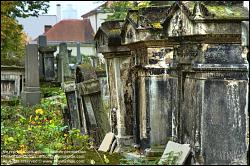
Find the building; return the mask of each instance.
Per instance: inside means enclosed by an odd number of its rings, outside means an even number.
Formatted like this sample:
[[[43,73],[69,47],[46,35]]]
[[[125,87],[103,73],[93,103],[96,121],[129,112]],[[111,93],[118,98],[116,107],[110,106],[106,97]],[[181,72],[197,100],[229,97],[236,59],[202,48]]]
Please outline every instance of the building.
[[[87,13],[82,15],[81,17],[84,19],[88,18],[89,20],[90,18],[91,25],[95,33],[96,33],[98,29],[101,25],[102,22],[104,22],[108,15],[111,14],[111,13],[104,10],[102,8],[106,6],[108,6],[114,1],[106,1],[105,3],[94,9]]]
[[[25,18],[17,18],[18,22],[23,26],[24,31],[27,35],[30,43],[31,42],[33,41],[31,40],[35,40],[37,37],[38,36],[42,34],[46,31],[46,28],[51,27],[57,23],[61,20],[61,5],[59,4],[57,4],[57,15],[40,15],[37,17],[32,16]]]
[[[94,56],[96,55],[95,46],[94,39],[93,41],[94,34],[93,30],[91,26],[90,21],[89,19],[82,19],[84,20],[76,19],[65,19],[67,20],[62,20],[58,23],[56,24],[52,27],[45,31],[44,35],[47,37],[47,44],[50,45],[58,45],[63,42],[67,42],[68,49],[72,50],[71,54],[72,56],[76,56],[77,51],[77,47],[76,46],[79,41],[81,49],[80,50],[81,54],[88,56]],[[59,52],[58,48],[55,54]]]
[[[18,22],[23,26],[24,31],[31,40],[35,40],[34,39],[45,31],[44,28],[47,24],[48,25],[52,26],[56,24],[58,20],[56,15],[40,15],[37,17],[19,18],[17,18]]]

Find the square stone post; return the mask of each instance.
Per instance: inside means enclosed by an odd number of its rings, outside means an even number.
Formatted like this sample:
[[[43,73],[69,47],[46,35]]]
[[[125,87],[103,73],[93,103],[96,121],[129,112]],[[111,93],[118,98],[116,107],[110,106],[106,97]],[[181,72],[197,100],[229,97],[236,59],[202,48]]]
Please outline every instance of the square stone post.
[[[25,106],[28,106],[38,104],[40,103],[40,90],[39,75],[38,56],[38,48],[37,44],[29,44],[26,46],[25,65],[25,87],[22,96],[23,101],[22,101]]]
[[[81,64],[82,62],[82,57],[80,51],[80,42],[78,42],[77,45],[77,64]]]
[[[44,78],[44,61],[42,53],[39,53],[39,76],[42,81]],[[44,35],[40,35],[38,38],[38,43],[39,47],[47,46],[47,37]]]

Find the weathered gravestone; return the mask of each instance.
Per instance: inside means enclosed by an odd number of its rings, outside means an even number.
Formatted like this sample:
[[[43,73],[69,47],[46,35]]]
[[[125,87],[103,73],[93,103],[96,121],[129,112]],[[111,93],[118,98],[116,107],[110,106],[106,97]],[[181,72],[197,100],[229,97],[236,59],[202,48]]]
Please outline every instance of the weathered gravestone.
[[[76,80],[77,94],[77,98],[78,102],[81,121],[82,127],[83,127],[82,131],[84,131],[91,135],[95,140],[96,145],[99,145],[104,137],[104,135],[109,129],[108,121],[106,113],[104,112],[103,111],[102,99],[101,94],[100,84],[99,80],[98,80],[94,69],[90,66],[82,65],[80,65],[76,67]]]
[[[78,42],[77,45],[77,65],[81,64],[82,62],[82,56],[80,50],[80,42]]]
[[[71,76],[71,72],[69,64],[69,58],[68,54],[67,45],[66,43],[60,43],[59,46],[59,53],[57,59],[57,74],[58,82],[62,82],[63,80],[67,79]]]
[[[40,102],[40,91],[39,74],[38,55],[38,48],[37,44],[29,44],[26,46],[25,65],[25,85],[24,90],[22,94],[22,101],[24,105],[32,105],[39,104]]]
[[[42,60],[42,66],[43,64],[42,70],[43,75],[42,73],[42,75],[45,81],[50,81],[55,80],[55,76],[54,61],[54,53],[57,49],[56,46],[39,46],[39,54],[42,59],[41,62]]]
[[[66,108],[65,110],[65,114],[63,115],[67,116],[64,118],[69,118],[69,120],[67,120],[65,119],[67,124],[67,121],[69,121],[70,126],[70,129],[77,128],[75,129],[80,129],[81,124],[79,123],[81,122],[79,116],[79,110],[78,106],[77,97],[76,86],[74,82],[67,82],[63,83],[63,88],[66,95],[67,102],[68,106],[68,111]]]
[[[40,80],[43,80],[44,78],[44,62],[43,57],[41,53],[39,53],[39,76]],[[41,46],[45,47],[43,46],[47,46],[47,37],[44,35],[40,35],[38,38],[38,44],[39,48]]]

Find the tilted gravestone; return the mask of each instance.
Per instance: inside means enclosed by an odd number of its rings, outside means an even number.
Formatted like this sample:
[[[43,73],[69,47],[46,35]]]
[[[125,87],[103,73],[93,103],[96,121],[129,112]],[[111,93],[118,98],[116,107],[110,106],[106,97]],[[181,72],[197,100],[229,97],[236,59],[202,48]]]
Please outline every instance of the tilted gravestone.
[[[105,112],[103,112],[102,100],[101,93],[100,84],[94,69],[90,66],[86,65],[80,65],[76,67],[76,84],[78,96],[79,106],[79,110],[82,121],[82,126],[86,126],[87,132],[89,134],[95,139],[95,145],[99,145],[104,137],[104,135],[109,129],[108,121],[107,116]]]
[[[68,114],[67,118],[69,118],[69,119],[65,121],[68,122],[69,120],[70,129],[77,128],[75,129],[80,129],[80,123],[78,107],[77,100],[76,91],[76,87],[74,82],[68,82],[63,84],[63,88],[65,92],[67,100],[68,107],[68,111],[65,112],[65,114]]]
[[[39,77],[38,52],[38,48],[37,44],[29,44],[26,46],[25,65],[25,86],[24,90],[22,94],[22,101],[24,105],[34,105],[40,103],[40,88]]]

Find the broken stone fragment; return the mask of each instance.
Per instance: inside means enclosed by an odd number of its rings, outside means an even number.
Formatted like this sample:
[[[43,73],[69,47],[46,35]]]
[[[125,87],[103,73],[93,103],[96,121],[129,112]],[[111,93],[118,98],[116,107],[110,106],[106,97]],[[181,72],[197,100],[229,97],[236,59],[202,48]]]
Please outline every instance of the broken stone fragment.
[[[99,151],[108,152],[110,149],[112,145],[113,141],[115,137],[114,133],[110,132],[106,134],[98,150]]]
[[[178,165],[183,165],[189,154],[191,150],[190,145],[188,144],[181,144],[170,141],[167,144],[167,145],[159,162],[157,163],[161,165],[166,163],[170,157],[169,155],[171,154],[178,157],[175,164]]]

